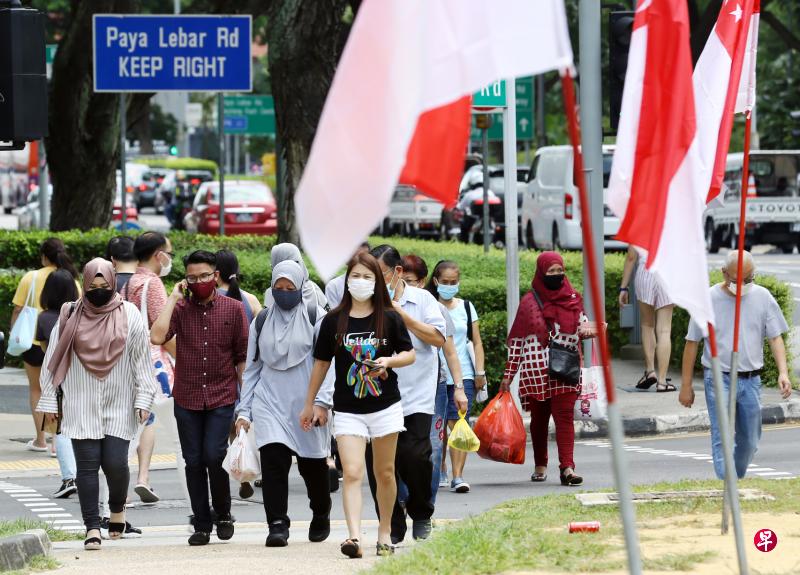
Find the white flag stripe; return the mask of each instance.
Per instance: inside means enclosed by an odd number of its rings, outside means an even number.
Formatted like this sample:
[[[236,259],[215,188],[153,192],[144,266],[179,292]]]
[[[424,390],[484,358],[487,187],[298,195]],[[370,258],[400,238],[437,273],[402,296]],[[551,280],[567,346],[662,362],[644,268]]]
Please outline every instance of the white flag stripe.
[[[506,0],[501,7],[481,0],[365,0],[360,8],[326,101],[311,152],[296,197],[298,225],[304,247],[323,278],[330,278],[386,214],[418,120],[423,112],[455,101],[501,78],[534,74],[572,65],[572,55],[562,0]]]
[[[742,73],[740,80],[735,108],[735,113],[740,113],[751,111],[755,105],[756,89],[756,72],[758,36],[760,16],[757,12],[752,15],[750,26],[748,32],[747,45],[744,57]]]

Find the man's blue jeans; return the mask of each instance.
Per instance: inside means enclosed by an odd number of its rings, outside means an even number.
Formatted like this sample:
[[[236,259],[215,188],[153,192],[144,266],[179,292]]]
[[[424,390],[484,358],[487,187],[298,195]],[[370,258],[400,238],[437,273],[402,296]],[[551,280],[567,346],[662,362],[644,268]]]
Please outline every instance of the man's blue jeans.
[[[736,472],[739,478],[743,478],[757,451],[762,429],[760,394],[761,381],[760,376],[745,378],[739,377],[737,387],[737,402],[734,444],[734,460]],[[719,429],[717,419],[714,390],[711,370],[705,368],[704,374],[705,393],[711,426],[712,452],[715,471],[718,478],[723,479],[725,474],[721,435]],[[723,390],[724,404],[727,411],[729,404],[730,374],[723,374]]]

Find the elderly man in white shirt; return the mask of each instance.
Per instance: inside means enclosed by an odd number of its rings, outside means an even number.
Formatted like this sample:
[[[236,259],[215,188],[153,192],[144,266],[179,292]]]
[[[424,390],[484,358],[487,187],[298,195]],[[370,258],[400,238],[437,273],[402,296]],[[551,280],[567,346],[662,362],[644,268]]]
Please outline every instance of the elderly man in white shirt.
[[[394,544],[401,542],[405,537],[407,529],[405,512],[413,518],[413,539],[426,539],[430,534],[434,506],[431,500],[431,484],[433,469],[431,458],[430,426],[435,408],[435,397],[438,381],[438,351],[445,343],[446,324],[438,303],[429,292],[409,286],[402,279],[403,271],[401,258],[396,248],[383,244],[370,252],[379,262],[395,309],[402,317],[410,333],[416,354],[415,364],[396,370],[401,396],[406,431],[400,434],[397,445],[396,466],[399,496],[393,512],[391,537]],[[370,484],[374,499],[375,491],[375,479],[371,472],[372,465],[368,464]],[[403,485],[407,490],[404,509],[400,502],[403,494]],[[368,462],[371,457],[368,450]]]

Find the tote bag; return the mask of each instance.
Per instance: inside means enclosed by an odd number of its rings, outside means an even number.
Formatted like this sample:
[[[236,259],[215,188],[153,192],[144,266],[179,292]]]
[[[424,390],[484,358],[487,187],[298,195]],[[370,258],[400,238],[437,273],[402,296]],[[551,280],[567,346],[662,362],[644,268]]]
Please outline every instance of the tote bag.
[[[165,364],[166,360],[162,351],[162,347],[150,344],[150,353],[154,371],[154,376],[158,383],[160,392],[156,394],[155,402],[160,403],[172,396],[171,387],[172,389],[170,371]],[[140,310],[146,327],[149,332],[149,325],[147,299],[148,291],[151,278],[146,281],[143,287],[141,299]]]
[[[579,421],[597,421],[607,419],[607,399],[602,365],[598,365],[596,349],[593,342],[592,347],[592,367],[581,369],[582,387],[574,407],[574,420]]]
[[[20,356],[32,347],[37,324],[38,310],[35,305],[36,281],[36,271],[32,275],[32,281],[26,298],[25,305],[18,316],[16,321],[10,333],[8,347],[8,354],[14,356]]]

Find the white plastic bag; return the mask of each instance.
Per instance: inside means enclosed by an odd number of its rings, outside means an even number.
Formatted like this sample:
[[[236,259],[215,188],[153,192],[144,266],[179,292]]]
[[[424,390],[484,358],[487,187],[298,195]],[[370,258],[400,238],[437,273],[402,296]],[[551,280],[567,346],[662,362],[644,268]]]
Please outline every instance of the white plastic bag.
[[[7,351],[10,356],[19,356],[32,348],[37,325],[38,311],[35,304],[35,294],[36,276],[34,272],[26,300],[25,305],[20,312],[9,336],[9,341]]]
[[[593,343],[592,355],[593,359],[593,366],[589,368],[582,368],[582,386],[574,408],[574,419],[577,421],[590,421],[605,420],[607,417],[607,397],[605,387],[603,371],[603,367],[598,364]]]
[[[248,438],[247,432],[242,428],[237,436],[228,448],[226,456],[222,464],[223,469],[225,469],[232,478],[238,482],[247,482],[254,481],[260,474],[260,463],[252,440]]]

